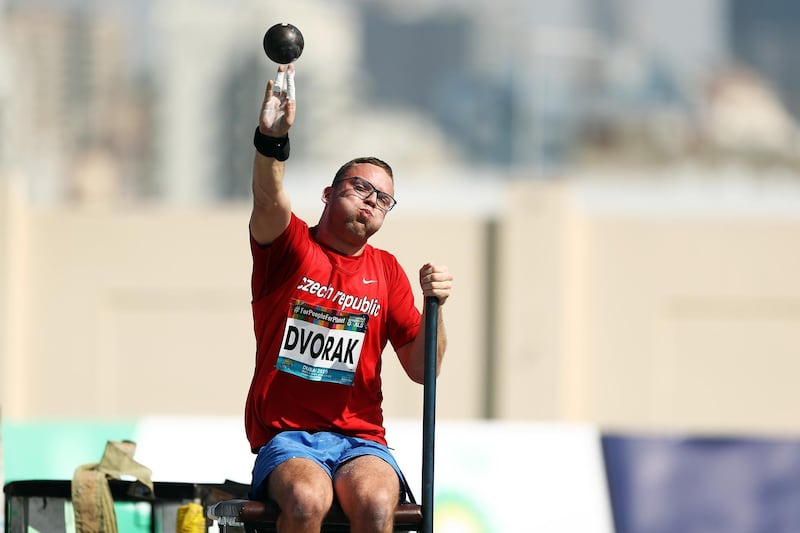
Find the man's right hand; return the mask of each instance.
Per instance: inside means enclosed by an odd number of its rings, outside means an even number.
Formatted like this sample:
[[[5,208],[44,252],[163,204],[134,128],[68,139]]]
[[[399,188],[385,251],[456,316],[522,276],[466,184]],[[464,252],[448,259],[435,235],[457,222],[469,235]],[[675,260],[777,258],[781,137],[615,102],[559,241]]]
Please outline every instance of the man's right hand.
[[[296,108],[294,81],[294,64],[279,65],[276,80],[268,80],[259,120],[259,129],[262,134],[272,137],[278,138],[286,136],[294,121]]]

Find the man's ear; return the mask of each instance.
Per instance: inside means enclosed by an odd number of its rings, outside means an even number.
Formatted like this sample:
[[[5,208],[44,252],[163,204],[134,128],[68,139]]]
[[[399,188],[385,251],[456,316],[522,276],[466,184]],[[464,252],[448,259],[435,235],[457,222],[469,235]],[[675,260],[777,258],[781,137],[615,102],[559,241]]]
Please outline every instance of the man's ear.
[[[321,198],[322,202],[326,204],[329,202],[330,196],[332,189],[332,187],[328,186],[323,191]]]

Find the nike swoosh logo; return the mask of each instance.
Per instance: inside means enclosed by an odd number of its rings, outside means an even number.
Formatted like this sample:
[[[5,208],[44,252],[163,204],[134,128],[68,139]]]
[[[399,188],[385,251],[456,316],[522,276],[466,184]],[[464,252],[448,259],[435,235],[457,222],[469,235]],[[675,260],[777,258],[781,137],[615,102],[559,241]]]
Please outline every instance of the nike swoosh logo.
[[[366,285],[376,283],[377,281],[378,280],[374,279],[369,280],[365,278],[362,278],[362,282]]]

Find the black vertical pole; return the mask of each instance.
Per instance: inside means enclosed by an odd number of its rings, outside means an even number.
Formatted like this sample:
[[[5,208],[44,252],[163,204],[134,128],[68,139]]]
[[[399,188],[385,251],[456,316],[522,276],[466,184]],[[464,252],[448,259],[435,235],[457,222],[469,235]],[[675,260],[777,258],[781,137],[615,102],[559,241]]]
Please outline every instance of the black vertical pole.
[[[433,533],[434,497],[434,473],[436,398],[436,375],[438,344],[438,325],[439,303],[438,298],[429,296],[425,298],[425,345],[423,428],[422,487],[422,508],[423,514],[422,533]]]

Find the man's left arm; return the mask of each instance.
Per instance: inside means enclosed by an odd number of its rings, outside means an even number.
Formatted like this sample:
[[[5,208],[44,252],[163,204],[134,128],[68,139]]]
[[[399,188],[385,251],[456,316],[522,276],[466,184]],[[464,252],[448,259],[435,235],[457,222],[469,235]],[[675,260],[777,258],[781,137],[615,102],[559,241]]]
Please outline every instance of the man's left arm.
[[[419,272],[420,285],[422,289],[424,298],[431,296],[438,298],[440,306],[437,324],[437,356],[436,375],[439,375],[447,343],[441,306],[443,306],[450,295],[453,278],[447,267],[442,265],[433,265],[429,263],[423,266]],[[397,350],[398,357],[407,375],[414,381],[420,384],[424,384],[425,340],[427,306],[423,306],[423,310],[419,330],[415,339]]]

